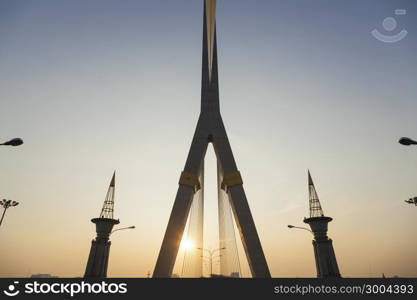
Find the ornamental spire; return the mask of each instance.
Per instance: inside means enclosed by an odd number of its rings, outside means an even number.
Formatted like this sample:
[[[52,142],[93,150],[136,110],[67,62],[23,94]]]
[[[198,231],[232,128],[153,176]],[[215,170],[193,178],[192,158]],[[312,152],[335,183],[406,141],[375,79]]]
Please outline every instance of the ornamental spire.
[[[317,217],[322,217],[324,216],[318,196],[312,179],[310,173],[309,169],[308,172],[308,178],[309,198],[310,218]]]
[[[109,187],[107,193],[102,209],[100,214],[100,218],[102,218],[113,219],[114,205],[115,182],[115,171],[114,171]]]

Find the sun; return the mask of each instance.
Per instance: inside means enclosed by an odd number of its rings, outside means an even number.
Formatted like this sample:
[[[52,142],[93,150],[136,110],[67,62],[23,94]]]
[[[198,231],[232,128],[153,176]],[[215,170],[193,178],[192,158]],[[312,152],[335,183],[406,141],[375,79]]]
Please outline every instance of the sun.
[[[182,246],[183,250],[188,251],[193,250],[195,246],[194,247],[194,242],[192,240],[185,238],[182,242]]]

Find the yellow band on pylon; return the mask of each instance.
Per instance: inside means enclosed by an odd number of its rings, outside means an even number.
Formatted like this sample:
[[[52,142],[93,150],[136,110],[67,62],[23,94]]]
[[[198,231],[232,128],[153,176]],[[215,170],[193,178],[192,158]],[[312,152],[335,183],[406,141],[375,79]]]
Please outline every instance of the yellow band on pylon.
[[[194,188],[195,190],[196,191],[200,189],[201,187],[199,180],[198,175],[192,173],[184,172],[184,170],[181,174],[179,181],[179,184],[184,185],[186,185]]]
[[[231,187],[236,185],[243,184],[242,178],[239,171],[234,172],[225,174],[224,174],[222,183],[221,184],[221,188],[225,190],[228,188],[226,187]]]

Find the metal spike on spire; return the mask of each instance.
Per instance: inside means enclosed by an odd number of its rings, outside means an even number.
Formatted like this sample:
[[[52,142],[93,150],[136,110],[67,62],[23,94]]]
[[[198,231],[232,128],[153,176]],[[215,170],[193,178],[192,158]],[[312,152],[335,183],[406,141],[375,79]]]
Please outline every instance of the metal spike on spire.
[[[106,196],[100,215],[100,219],[101,218],[113,219],[114,205],[115,182],[115,171],[114,171],[108,190]]]
[[[309,197],[310,219],[311,218],[316,217],[322,217],[324,216],[318,196],[312,179],[310,173],[309,169],[308,172],[308,177]]]

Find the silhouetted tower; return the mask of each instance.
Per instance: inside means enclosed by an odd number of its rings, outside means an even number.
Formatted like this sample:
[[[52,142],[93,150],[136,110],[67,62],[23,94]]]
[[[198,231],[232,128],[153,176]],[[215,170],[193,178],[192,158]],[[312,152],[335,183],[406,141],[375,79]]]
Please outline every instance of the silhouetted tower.
[[[309,199],[310,217],[303,220],[309,225],[314,235],[314,240],[312,241],[316,263],[317,277],[323,278],[324,277],[341,277],[338,266],[331,239],[327,237],[328,224],[333,218],[324,216],[318,196],[312,179],[309,170],[308,173]]]
[[[192,205],[203,196],[204,186],[204,159],[209,142],[213,144],[217,160],[218,182],[218,198],[227,200],[222,202],[230,206],[248,262],[253,277],[266,278],[271,277],[261,244],[249,206],[244,190],[242,177],[237,167],[220,113],[219,102],[218,67],[217,58],[216,20],[215,16],[216,5],[216,0],[204,0],[203,32],[201,98],[201,111],[184,169],[179,178],[179,186],[152,277],[171,277],[179,247]],[[203,228],[201,221],[199,227]]]
[[[115,171],[111,180],[105,200],[99,218],[95,218],[91,220],[96,226],[97,237],[92,242],[84,277],[98,277],[103,278],[107,277],[107,271],[111,242],[109,241],[109,237],[112,231],[114,225],[119,224],[119,220],[113,219],[114,205],[115,179]]]

